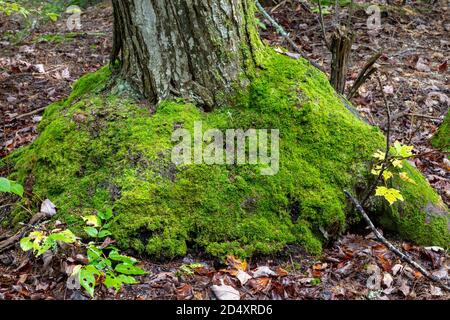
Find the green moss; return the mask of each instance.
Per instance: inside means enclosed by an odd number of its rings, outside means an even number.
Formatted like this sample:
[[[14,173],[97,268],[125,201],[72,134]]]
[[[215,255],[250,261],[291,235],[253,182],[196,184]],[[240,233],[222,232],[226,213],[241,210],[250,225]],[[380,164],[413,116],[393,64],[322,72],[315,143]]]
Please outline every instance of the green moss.
[[[433,146],[448,152],[450,151],[450,113],[448,113],[444,119],[443,123],[440,126],[437,132],[433,138],[432,141]]]
[[[112,230],[120,246],[159,256],[173,257],[185,254],[188,247],[197,247],[216,257],[231,253],[243,257],[258,253],[266,254],[281,251],[286,244],[301,244],[312,253],[320,253],[322,239],[320,228],[334,234],[344,231],[351,216],[342,191],[345,187],[357,194],[356,186],[366,180],[372,152],[384,146],[384,139],[380,131],[355,118],[344,106],[328,83],[326,76],[303,62],[272,53],[264,62],[264,71],[258,71],[247,91],[237,94],[232,105],[205,114],[193,105],[182,101],[163,101],[155,113],[129,99],[112,95],[102,96],[98,92],[110,76],[107,68],[78,80],[69,99],[48,107],[40,128],[41,134],[32,145],[12,155],[6,161],[16,164],[12,178],[22,182],[33,175],[35,198],[50,198],[59,208],[57,218],[66,220],[75,231],[82,225],[81,215],[112,207],[116,216]],[[176,165],[171,162],[171,151],[174,145],[171,138],[174,128],[180,126],[191,131],[195,121],[203,121],[203,131],[209,128],[224,130],[232,128],[280,129],[280,172],[273,176],[262,176],[257,165]],[[424,208],[428,203],[437,204],[440,200],[415,169],[407,168],[419,186],[400,187],[407,200],[405,206],[384,217],[406,237],[421,242],[447,245],[443,217],[426,224]],[[19,208],[9,220],[18,222],[22,217]]]
[[[447,208],[440,198],[425,179],[415,168],[405,161],[403,171],[407,173],[409,177],[413,179],[415,183],[406,183],[398,178],[393,180],[392,187],[400,189],[405,201],[397,204],[391,207],[385,207],[383,211],[387,213],[381,219],[382,225],[386,228],[399,233],[406,238],[422,244],[436,244],[448,248],[450,244],[450,235],[449,231],[450,227],[449,213]]]

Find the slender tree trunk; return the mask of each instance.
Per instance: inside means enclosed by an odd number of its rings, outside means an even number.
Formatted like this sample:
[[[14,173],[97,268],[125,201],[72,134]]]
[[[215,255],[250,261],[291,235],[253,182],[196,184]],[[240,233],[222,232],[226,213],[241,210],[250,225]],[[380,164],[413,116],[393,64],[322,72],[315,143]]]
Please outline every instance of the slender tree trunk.
[[[155,103],[173,96],[188,98],[193,100],[206,109],[210,109],[224,102],[228,94],[238,85],[245,85],[247,76],[257,64],[258,51],[262,50],[262,45],[257,34],[253,0],[113,0],[115,22],[114,27],[114,46],[111,61],[120,60],[120,77],[125,79],[143,94],[150,102]]]

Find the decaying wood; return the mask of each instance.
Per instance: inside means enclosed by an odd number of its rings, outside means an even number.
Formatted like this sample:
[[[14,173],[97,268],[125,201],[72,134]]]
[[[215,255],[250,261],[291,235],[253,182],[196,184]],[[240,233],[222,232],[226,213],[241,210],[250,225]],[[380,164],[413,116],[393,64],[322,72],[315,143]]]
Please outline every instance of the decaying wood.
[[[411,258],[402,252],[389,242],[378,230],[374,225],[365,211],[361,205],[348,191],[344,191],[346,196],[353,204],[357,210],[362,216],[365,221],[369,227],[374,233],[377,238],[390,250],[395,254],[402,260],[410,265],[414,268],[421,272],[424,276],[440,285],[443,288],[448,291],[450,291],[450,286],[446,284],[440,279],[436,277],[427,270],[422,266]]]
[[[345,90],[346,81],[347,73],[349,67],[349,63],[351,51],[351,47],[354,41],[354,37],[353,33],[348,30],[343,26],[339,26],[333,34],[331,38],[330,46],[332,55],[330,82],[335,89],[338,93],[343,94]]]

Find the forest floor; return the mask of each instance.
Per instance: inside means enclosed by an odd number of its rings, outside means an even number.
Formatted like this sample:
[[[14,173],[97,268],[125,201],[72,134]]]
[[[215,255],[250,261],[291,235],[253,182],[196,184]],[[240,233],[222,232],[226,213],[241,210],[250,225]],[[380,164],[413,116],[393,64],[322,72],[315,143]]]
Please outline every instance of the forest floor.
[[[289,247],[283,255],[257,257],[245,264],[231,257],[223,265],[194,253],[182,259],[169,262],[156,262],[144,258],[142,265],[150,274],[141,277],[139,285],[127,286],[117,294],[103,288],[97,295],[98,299],[214,299],[211,286],[223,282],[238,290],[242,299],[450,299],[450,294],[398,259],[367,230],[358,234],[346,234],[328,246],[321,257],[310,257],[299,248]],[[448,7],[421,5],[394,7],[383,14],[381,29],[377,35],[369,36],[366,25],[367,15],[363,9],[356,10],[354,29],[357,35],[353,49],[352,62],[349,74],[350,84],[367,60],[383,46],[385,51],[378,63],[384,91],[390,102],[394,119],[392,124],[393,138],[414,146],[417,156],[413,161],[446,202],[450,205],[450,163],[446,155],[430,146],[430,138],[435,132],[449,107],[449,81],[447,67],[450,51]],[[83,74],[94,71],[108,62],[112,35],[112,8],[106,3],[84,10],[82,17],[82,30],[68,33],[64,16],[55,23],[39,24],[24,36],[20,19],[2,16],[0,22],[0,157],[6,156],[14,150],[31,142],[37,135],[36,127],[46,106],[68,95],[71,89],[70,85]],[[42,261],[34,259],[17,248],[0,254],[0,299],[89,299],[82,291],[66,289],[65,261],[59,259],[43,269]],[[329,70],[330,55],[323,43],[318,16],[311,7],[296,1],[277,1],[277,5],[267,6],[267,10],[289,32],[291,37],[309,57]],[[386,115],[381,92],[373,78],[366,82],[352,101],[368,122],[385,129]],[[425,248],[387,237],[441,279],[448,279],[450,256],[438,248]],[[286,42],[261,16],[261,23],[266,25],[261,35],[271,44],[289,48]],[[324,16],[326,30],[332,25],[332,13]],[[7,236],[0,231],[0,240]],[[203,266],[191,265],[200,262]]]

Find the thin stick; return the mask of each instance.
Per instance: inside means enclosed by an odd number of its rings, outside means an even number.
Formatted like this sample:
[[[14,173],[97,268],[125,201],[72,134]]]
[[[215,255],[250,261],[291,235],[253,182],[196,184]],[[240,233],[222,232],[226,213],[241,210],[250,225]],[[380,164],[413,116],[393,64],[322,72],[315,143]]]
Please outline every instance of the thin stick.
[[[294,50],[295,50],[305,59],[315,67],[320,70],[324,72],[325,72],[324,68],[320,66],[316,63],[308,58],[304,53],[295,43],[289,36],[289,34],[285,31],[283,27],[276,22],[257,0],[255,2],[257,7],[259,10],[263,15],[272,25],[281,36],[287,40]]]
[[[327,49],[331,51],[331,46],[328,40],[327,40],[323,17],[322,6],[321,0],[318,0],[319,14],[319,21],[323,37],[324,42]]]
[[[375,63],[381,56],[382,55],[382,51],[380,51],[373,55],[367,62],[359,73],[355,82],[349,91],[347,97],[348,100],[352,99],[353,97],[361,86],[377,69],[372,67]]]
[[[440,279],[433,275],[422,266],[418,263],[413,260],[408,256],[402,252],[393,245],[378,231],[361,205],[348,191],[344,191],[346,196],[354,205],[358,211],[362,216],[370,228],[374,233],[379,240],[390,250],[394,253],[402,260],[418,270],[425,276],[432,281],[437,283],[445,289],[445,290],[450,291],[450,286],[443,283]]]
[[[407,113],[403,115],[412,116],[418,117],[425,118],[426,118],[434,120],[442,120],[442,118],[440,117],[431,116],[423,114],[415,113]]]
[[[387,113],[387,131],[385,157],[379,174],[377,178],[370,187],[368,192],[360,205],[364,206],[376,188],[384,173],[388,166],[389,160],[390,142],[391,120],[391,111],[383,89],[379,75],[377,75],[377,79],[383,99]]]
[[[43,107],[39,108],[30,112],[23,114],[17,116],[11,119],[12,120],[16,120],[29,116],[33,115],[37,113],[39,113],[45,110],[48,107]]]

